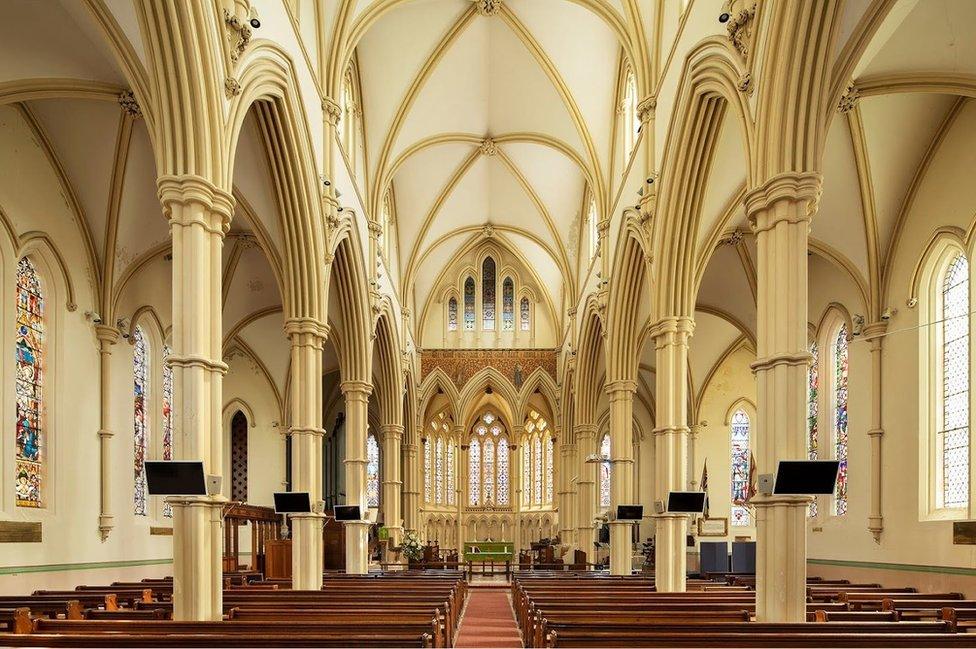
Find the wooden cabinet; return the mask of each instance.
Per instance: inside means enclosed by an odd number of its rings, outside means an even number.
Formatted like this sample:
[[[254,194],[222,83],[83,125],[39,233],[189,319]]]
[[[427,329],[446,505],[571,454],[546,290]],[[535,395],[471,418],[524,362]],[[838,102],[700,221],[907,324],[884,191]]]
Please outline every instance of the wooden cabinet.
[[[265,577],[269,579],[290,579],[292,575],[292,540],[275,539],[266,541],[265,546]]]

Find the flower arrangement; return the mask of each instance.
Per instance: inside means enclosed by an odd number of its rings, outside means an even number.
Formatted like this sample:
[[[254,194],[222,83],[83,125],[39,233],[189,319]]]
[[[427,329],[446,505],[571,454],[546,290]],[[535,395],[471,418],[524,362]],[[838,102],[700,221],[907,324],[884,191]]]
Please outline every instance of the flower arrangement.
[[[405,533],[400,548],[405,558],[409,560],[420,560],[423,556],[423,546],[419,536],[416,531],[409,531]]]

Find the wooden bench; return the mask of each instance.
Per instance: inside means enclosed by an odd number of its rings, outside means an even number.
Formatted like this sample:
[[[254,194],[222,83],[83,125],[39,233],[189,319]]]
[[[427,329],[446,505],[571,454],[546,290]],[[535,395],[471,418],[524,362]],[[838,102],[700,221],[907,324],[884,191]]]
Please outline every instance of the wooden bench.
[[[905,633],[866,633],[852,634],[821,632],[803,633],[778,633],[756,634],[749,632],[738,633],[676,632],[661,633],[641,631],[580,631],[568,630],[561,633],[556,631],[551,632],[547,639],[546,647],[599,647],[616,646],[639,647],[717,647],[744,648],[767,647],[857,648],[870,647],[960,647],[973,648],[973,641],[964,634],[940,633],[911,634]]]
[[[29,632],[31,625],[30,610],[24,606],[20,608],[6,608],[0,609],[0,631],[11,633],[22,633]]]

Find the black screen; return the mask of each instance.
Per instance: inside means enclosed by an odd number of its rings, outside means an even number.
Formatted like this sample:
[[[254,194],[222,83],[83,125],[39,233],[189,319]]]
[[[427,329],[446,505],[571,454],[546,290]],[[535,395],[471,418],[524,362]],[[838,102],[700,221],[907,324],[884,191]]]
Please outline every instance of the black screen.
[[[675,513],[702,513],[704,509],[705,493],[698,491],[693,492],[670,492],[668,498],[667,511]]]
[[[334,509],[335,521],[358,521],[362,520],[360,507],[356,505],[347,505],[345,506],[335,506]]]
[[[276,513],[311,513],[311,505],[310,494],[307,492],[276,492],[274,495],[274,507]]]
[[[643,505],[618,505],[617,508],[616,519],[623,521],[640,521],[643,517]]]
[[[779,495],[828,495],[834,493],[840,461],[832,460],[815,460],[811,461],[779,461],[773,493]]]
[[[148,494],[154,496],[207,496],[206,481],[202,462],[196,461],[146,461],[145,466]]]
[[[598,542],[606,544],[610,543],[610,534],[609,525],[603,524],[598,531]]]

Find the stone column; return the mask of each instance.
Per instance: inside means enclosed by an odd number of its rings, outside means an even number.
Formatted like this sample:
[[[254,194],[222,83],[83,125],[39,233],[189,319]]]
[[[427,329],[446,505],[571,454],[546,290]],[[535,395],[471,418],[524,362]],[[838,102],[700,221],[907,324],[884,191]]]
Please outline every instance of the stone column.
[[[659,321],[652,329],[651,334],[655,340],[656,362],[657,426],[654,430],[655,440],[655,500],[666,502],[670,491],[685,490],[687,483],[687,451],[689,432],[687,407],[688,403],[688,345],[695,325],[690,317],[667,317]],[[655,577],[656,589],[661,592],[683,592],[686,588],[686,534],[688,517],[684,514],[655,514]]]
[[[111,510],[112,474],[111,469],[111,440],[114,434],[111,428],[112,389],[111,378],[111,360],[112,346],[118,341],[120,334],[117,328],[106,325],[97,325],[94,330],[99,343],[100,363],[100,424],[98,432],[100,455],[100,504],[99,529],[102,541],[106,541],[114,525],[114,517]]]
[[[576,531],[575,524],[576,502],[576,492],[573,481],[576,476],[571,473],[578,470],[577,445],[565,443],[560,445],[561,460],[559,473],[561,489],[559,494],[560,498],[559,510],[560,532],[560,539],[563,544],[571,546],[566,555],[571,559],[573,550],[577,547],[575,540]]]
[[[868,432],[870,438],[871,450],[870,509],[868,523],[868,529],[872,534],[876,542],[880,542],[881,534],[884,528],[882,510],[882,440],[885,433],[882,421],[882,381],[883,357],[882,353],[884,338],[887,328],[887,321],[868,324],[863,330],[863,337],[869,341],[872,367],[872,379],[871,426]]]
[[[509,447],[511,455],[509,464],[510,472],[510,482],[512,486],[510,496],[513,507],[514,519],[514,550],[515,560],[517,563],[519,553],[522,548],[522,533],[521,529],[522,523],[522,492],[526,487],[522,482],[522,445],[528,443],[525,437],[525,430],[524,425],[516,425],[512,427],[513,437],[513,442]],[[511,450],[514,445],[514,451]]]
[[[701,434],[704,424],[699,422],[691,425],[689,431],[689,448],[688,452],[689,484],[692,491],[698,490],[700,486],[700,482],[699,477],[701,473],[696,463],[697,444]]]
[[[618,380],[607,385],[606,390],[610,403],[611,479],[611,511],[615,510],[617,505],[632,503],[634,478],[633,431],[633,401],[636,390],[636,382],[631,380]],[[615,575],[630,575],[632,571],[632,532],[633,522],[613,521],[609,522],[610,534],[610,574]]]
[[[597,494],[597,482],[599,463],[587,462],[586,458],[597,453],[596,442],[597,426],[593,424],[576,424],[576,437],[582,462],[580,466],[580,474],[577,483],[577,532],[576,547],[585,552],[588,558],[594,558],[594,548],[595,532],[594,523]]]
[[[417,444],[405,443],[402,446],[404,461],[403,492],[403,526],[408,531],[419,531],[420,489],[419,490],[421,468],[419,464],[419,450]]]
[[[757,420],[756,456],[758,474],[774,472],[778,460],[807,459],[807,372],[811,359],[807,341],[808,239],[809,225],[821,187],[820,176],[785,173],[774,177],[745,196],[745,207],[757,237],[757,360],[753,363],[757,384]],[[757,620],[764,622],[803,622],[806,614],[806,517],[810,496],[757,496],[752,499],[757,516]]]
[[[371,384],[363,381],[344,381],[340,387],[346,401],[346,417],[345,436],[346,442],[345,477],[346,505],[359,505],[365,517],[367,507],[366,490],[366,442],[368,421],[367,416],[368,401],[372,390]],[[346,574],[365,574],[368,570],[368,520],[345,522],[346,544]]]
[[[290,344],[290,389],[291,425],[288,431],[292,441],[292,487],[294,491],[309,492],[312,503],[322,499],[322,447],[325,431],[322,425],[322,352],[329,329],[314,319],[293,318],[286,321],[284,329]],[[291,514],[292,546],[292,572],[293,588],[297,590],[320,590],[323,582],[323,513]]]
[[[222,361],[222,246],[234,208],[234,198],[199,176],[161,176],[157,182],[160,201],[171,226],[173,285],[173,352],[169,358],[174,376],[174,459],[202,460],[206,474],[220,475],[222,468],[222,379],[227,367]],[[226,499],[221,496],[173,498],[174,556],[174,620],[220,620],[222,616],[222,508]]]
[[[455,425],[453,435],[457,448],[456,456],[457,466],[456,474],[457,478],[457,508],[456,512],[457,518],[457,534],[456,543],[459,561],[463,561],[464,530],[463,521],[463,513],[465,505],[465,500],[468,496],[468,474],[469,464],[464,453],[468,450],[468,445],[464,443],[465,439],[465,431],[463,426]]]
[[[401,477],[401,445],[404,429],[402,424],[382,424],[380,431],[383,448],[382,460],[383,476],[381,505],[383,514],[384,526],[390,531],[389,547],[394,547],[400,544],[403,532],[401,508],[401,503],[403,484]]]

